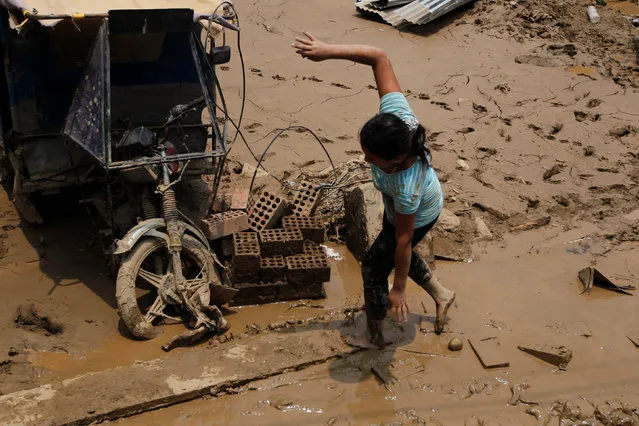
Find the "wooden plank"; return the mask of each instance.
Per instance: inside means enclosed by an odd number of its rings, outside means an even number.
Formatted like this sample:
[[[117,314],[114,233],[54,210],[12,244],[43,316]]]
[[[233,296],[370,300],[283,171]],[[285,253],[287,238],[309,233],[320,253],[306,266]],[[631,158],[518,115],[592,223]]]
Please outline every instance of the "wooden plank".
[[[488,338],[486,339],[478,340],[474,339],[469,341],[470,344],[481,363],[486,369],[491,368],[509,367],[509,361],[505,358],[500,345],[496,338]]]

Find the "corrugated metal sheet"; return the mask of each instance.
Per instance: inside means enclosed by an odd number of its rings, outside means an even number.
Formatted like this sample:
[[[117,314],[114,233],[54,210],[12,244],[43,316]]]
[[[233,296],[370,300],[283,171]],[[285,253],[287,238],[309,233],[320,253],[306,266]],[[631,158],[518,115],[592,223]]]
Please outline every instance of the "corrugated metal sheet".
[[[375,13],[387,22],[395,27],[399,28],[411,25],[422,25],[430,22],[463,5],[473,0],[415,0],[408,4],[392,9],[388,9],[380,10],[372,4],[378,2],[378,0],[364,0],[356,3],[356,8],[363,11]]]

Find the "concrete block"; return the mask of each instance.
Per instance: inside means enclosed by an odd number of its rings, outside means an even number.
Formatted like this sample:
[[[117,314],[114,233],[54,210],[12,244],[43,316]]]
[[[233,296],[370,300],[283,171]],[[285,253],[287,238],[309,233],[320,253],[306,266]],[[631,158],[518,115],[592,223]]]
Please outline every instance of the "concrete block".
[[[249,193],[248,189],[235,189],[231,195],[230,208],[234,210],[248,210]]]
[[[330,281],[330,269],[326,257],[311,255],[298,255],[294,256],[290,256],[286,258],[287,270],[287,281],[291,284],[299,286],[309,286],[313,284],[326,282]]]
[[[276,282],[285,281],[286,277],[286,264],[283,256],[273,256],[275,257],[263,258],[261,259],[260,274],[260,280],[263,282]]]
[[[232,280],[234,283],[247,282],[255,282],[259,280],[260,264],[260,247],[255,234],[251,233],[239,233],[234,235],[234,246],[232,260]]]
[[[326,257],[326,251],[323,247],[316,243],[311,241],[305,241],[304,244],[304,250],[303,254],[320,256],[325,257]]]
[[[556,365],[561,370],[566,370],[568,364],[571,360],[573,355],[571,350],[563,346],[552,346],[544,344],[537,344],[535,345],[519,345],[518,348],[523,351],[551,364]]]
[[[376,189],[372,183],[367,183],[356,187],[344,192],[345,220],[347,229],[346,238],[346,242],[349,249],[358,260],[362,259],[382,229],[384,209],[381,193]]]
[[[303,253],[303,244],[304,240],[301,231],[298,229],[274,229],[264,230],[260,232],[261,253],[262,257],[285,256],[289,256]]]
[[[287,216],[282,219],[283,227],[287,229],[300,229],[305,240],[308,240],[320,244],[324,243],[326,238],[326,229],[320,219],[308,217],[291,216]]]
[[[239,232],[249,229],[249,218],[248,214],[242,211],[230,211],[211,215],[201,221],[200,226],[201,229],[207,238],[212,241]]]
[[[267,229],[275,227],[284,212],[286,204],[284,200],[278,196],[265,191],[264,193],[255,200],[250,208],[249,223],[250,228],[258,232]]]
[[[311,183],[302,181],[299,186],[299,187],[295,189],[293,200],[293,215],[300,217],[305,217],[312,216],[315,212],[316,207],[319,200],[319,191]]]

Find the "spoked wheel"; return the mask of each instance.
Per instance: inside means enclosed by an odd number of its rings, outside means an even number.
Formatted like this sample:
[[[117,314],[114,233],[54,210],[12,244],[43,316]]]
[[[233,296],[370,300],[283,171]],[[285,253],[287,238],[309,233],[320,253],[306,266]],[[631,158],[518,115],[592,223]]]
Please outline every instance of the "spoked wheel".
[[[169,252],[165,241],[157,238],[142,238],[125,257],[119,269],[116,284],[116,296],[121,318],[131,333],[139,339],[154,339],[163,333],[159,323],[164,319],[175,320],[167,312],[171,299],[178,303],[178,295],[170,292],[172,285],[164,285],[172,270]],[[213,258],[203,244],[189,235],[183,235],[181,257],[184,277],[187,281],[187,288],[196,289],[207,283],[206,300],[209,296],[208,282],[220,282]],[[208,304],[208,300],[202,301]]]

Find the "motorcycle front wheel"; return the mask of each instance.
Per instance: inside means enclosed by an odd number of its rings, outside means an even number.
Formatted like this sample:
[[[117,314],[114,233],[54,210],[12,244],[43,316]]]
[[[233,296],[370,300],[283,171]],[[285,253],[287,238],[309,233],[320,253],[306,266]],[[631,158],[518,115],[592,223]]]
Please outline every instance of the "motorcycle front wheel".
[[[162,328],[158,325],[163,319],[172,318],[164,312],[169,305],[161,296],[159,291],[168,273],[172,271],[169,252],[165,241],[157,238],[143,238],[127,253],[122,262],[118,272],[116,284],[116,297],[120,315],[127,328],[135,338],[146,340],[156,338],[162,334]],[[213,257],[202,243],[189,235],[183,235],[181,257],[184,278],[188,287],[196,287],[202,283],[219,282],[219,278]]]

